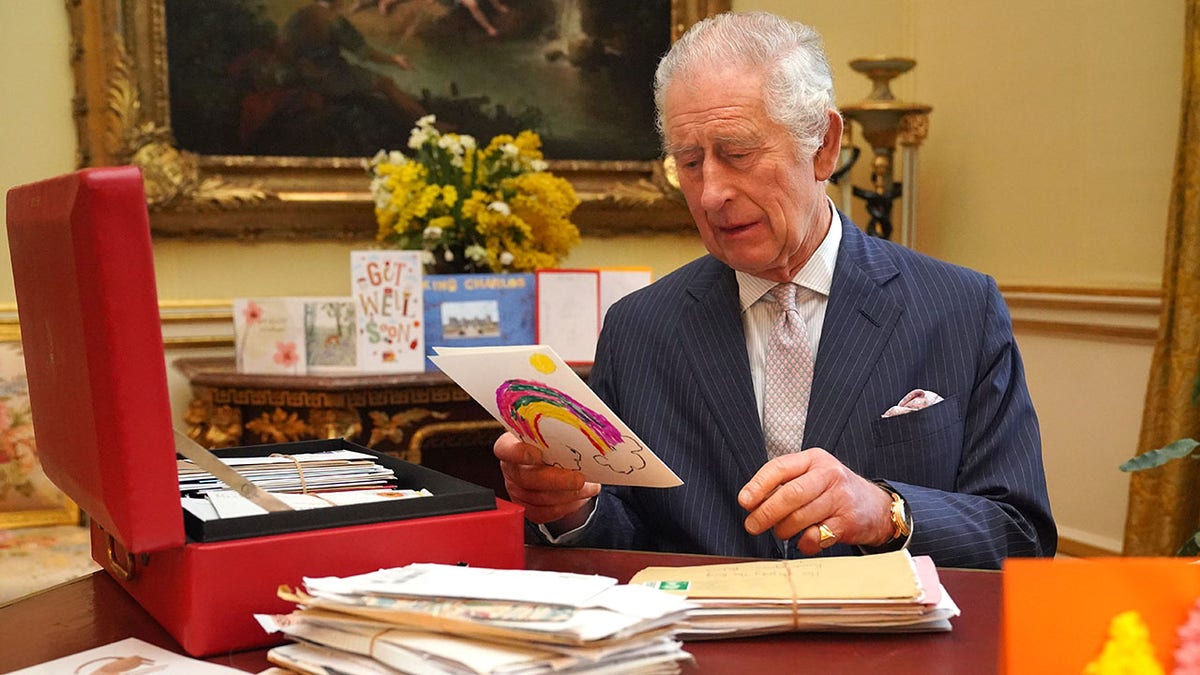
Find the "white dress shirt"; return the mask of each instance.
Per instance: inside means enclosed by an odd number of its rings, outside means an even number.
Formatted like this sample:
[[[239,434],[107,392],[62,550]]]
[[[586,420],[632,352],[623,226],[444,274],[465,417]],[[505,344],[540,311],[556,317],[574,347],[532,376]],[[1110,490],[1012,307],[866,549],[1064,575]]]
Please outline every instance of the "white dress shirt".
[[[832,201],[827,197],[831,218],[830,228],[822,242],[810,258],[791,280],[803,289],[797,296],[797,306],[808,333],[814,358],[819,358],[818,349],[836,261],[842,236],[841,223]],[[757,407],[761,422],[764,402],[764,382],[766,347],[770,333],[778,315],[777,305],[769,298],[762,299],[777,282],[736,271],[746,344]]]

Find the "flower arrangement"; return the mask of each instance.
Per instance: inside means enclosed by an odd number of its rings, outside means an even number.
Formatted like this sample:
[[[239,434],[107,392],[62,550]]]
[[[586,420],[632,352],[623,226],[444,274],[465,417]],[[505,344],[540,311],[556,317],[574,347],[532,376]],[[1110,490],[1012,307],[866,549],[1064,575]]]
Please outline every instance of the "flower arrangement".
[[[433,273],[526,272],[557,265],[579,241],[579,230],[568,218],[580,201],[569,182],[546,171],[539,135],[526,129],[516,136],[498,135],[481,149],[471,135],[439,132],[432,114],[419,119],[408,141],[411,157],[399,151],[381,151],[370,161],[371,187],[379,229],[377,239],[386,246],[422,251],[426,270]]]

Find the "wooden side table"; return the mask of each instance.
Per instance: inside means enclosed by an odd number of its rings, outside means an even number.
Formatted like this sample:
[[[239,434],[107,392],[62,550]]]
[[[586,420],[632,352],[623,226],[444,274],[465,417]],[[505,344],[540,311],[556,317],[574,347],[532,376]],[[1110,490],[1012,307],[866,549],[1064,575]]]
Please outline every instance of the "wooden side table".
[[[342,437],[372,449],[494,489],[499,497],[507,496],[491,447],[504,428],[441,371],[397,374],[308,375],[300,376],[246,374],[237,372],[233,358],[180,358],[172,364],[189,379],[193,396],[185,416],[189,435],[206,447],[213,448]],[[576,372],[586,379],[591,367],[576,367]]]

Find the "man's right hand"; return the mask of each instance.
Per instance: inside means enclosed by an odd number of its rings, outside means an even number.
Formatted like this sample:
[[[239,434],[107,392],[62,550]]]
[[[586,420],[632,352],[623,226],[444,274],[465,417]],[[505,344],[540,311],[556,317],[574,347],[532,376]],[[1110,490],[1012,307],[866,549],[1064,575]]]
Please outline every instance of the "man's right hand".
[[[499,461],[510,500],[524,507],[526,519],[538,524],[555,524],[554,529],[565,532],[582,525],[591,511],[591,500],[600,492],[601,486],[595,483],[586,482],[581,472],[543,464],[541,449],[523,442],[509,431],[498,438],[494,446],[494,453]]]

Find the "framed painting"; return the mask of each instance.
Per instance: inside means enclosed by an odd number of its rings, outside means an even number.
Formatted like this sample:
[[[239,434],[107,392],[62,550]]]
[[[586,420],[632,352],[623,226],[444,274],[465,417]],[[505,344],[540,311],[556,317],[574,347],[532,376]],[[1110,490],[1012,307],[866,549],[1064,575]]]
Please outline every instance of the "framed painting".
[[[537,130],[552,171],[572,181],[582,201],[573,218],[585,234],[691,230],[691,221],[681,196],[667,181],[659,157],[651,88],[654,67],[669,43],[700,18],[730,9],[730,0],[204,0],[76,0],[70,3],[76,93],[74,103],[80,166],[135,164],[144,170],[153,234],[159,238],[226,239],[371,239],[376,231],[366,161],[380,149],[404,149],[415,119],[432,113],[445,128],[486,141],[498,134]]]
[[[42,469],[38,456],[31,416],[19,333],[15,326],[1,325],[0,330],[0,529],[79,523],[80,513],[77,505],[49,480]]]

